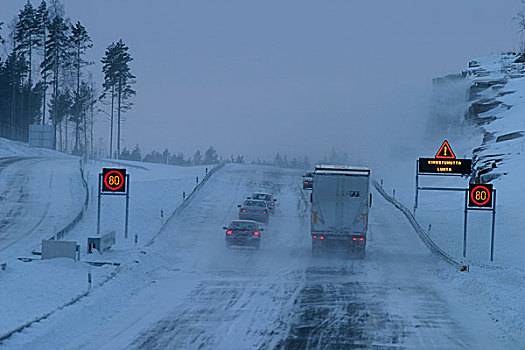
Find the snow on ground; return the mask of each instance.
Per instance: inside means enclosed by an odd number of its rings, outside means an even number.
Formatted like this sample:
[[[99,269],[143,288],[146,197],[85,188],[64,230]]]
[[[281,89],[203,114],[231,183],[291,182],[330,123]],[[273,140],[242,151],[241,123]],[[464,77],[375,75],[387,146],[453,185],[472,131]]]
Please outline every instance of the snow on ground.
[[[29,147],[27,143],[0,138],[0,157],[26,156],[39,157],[56,157],[75,158],[67,154],[48,149],[38,148]]]
[[[167,216],[195,186],[195,176],[204,177],[204,168],[180,168],[118,161],[94,162],[85,165],[91,198],[86,217],[68,238],[77,240],[82,246],[82,259],[122,262],[122,271],[104,286],[95,288],[90,296],[5,341],[6,348],[72,349],[127,348],[286,348],[327,347],[331,342],[344,346],[407,348],[467,348],[488,349],[521,348],[525,343],[525,331],[522,283],[525,277],[524,236],[520,230],[525,224],[520,205],[525,191],[521,179],[525,162],[522,137],[525,82],[522,65],[513,64],[514,55],[479,58],[465,77],[473,86],[471,113],[466,116],[475,124],[447,137],[458,158],[475,158],[478,175],[494,184],[497,191],[497,212],[495,262],[489,263],[490,235],[490,217],[488,213],[470,212],[466,262],[470,267],[470,273],[458,273],[429,253],[399,213],[375,195],[368,255],[365,262],[334,259],[310,259],[307,196],[299,189],[300,173],[253,166],[227,166],[212,179],[181,214],[173,218],[152,246],[144,245],[162,225],[160,210]],[[0,333],[23,319],[19,314],[35,315],[86,289],[85,265],[65,261],[10,264],[11,271],[0,272],[0,281],[11,285],[0,292],[0,310],[9,310],[0,320]],[[260,188],[274,191],[280,199],[280,208],[264,233],[260,252],[243,249],[227,250],[223,245],[222,226],[235,217],[237,204],[250,192]],[[460,193],[420,192],[417,219],[436,243],[454,257],[462,259],[464,194]],[[131,175],[130,236],[139,235],[137,247],[131,239],[123,240],[123,198],[103,197],[103,231],[117,229],[118,243],[111,251],[101,255],[86,256],[86,238],[95,233],[97,174],[103,166],[120,167],[124,164]],[[372,161],[374,178],[384,181],[385,189],[411,209],[414,203],[414,171],[416,157],[433,157],[440,144],[421,143],[412,158],[406,154],[395,159],[395,167]],[[71,284],[62,290],[39,294],[38,287],[50,272],[71,280]],[[423,177],[419,185],[434,186],[468,187],[468,178]],[[31,295],[33,305],[19,310],[1,302],[7,300],[20,304],[25,295]],[[28,155],[15,146],[0,144],[0,149],[13,155]],[[95,283],[104,280],[112,268],[95,268]],[[69,195],[62,207],[72,209],[78,195]],[[45,170],[35,162],[30,164],[37,174]],[[21,275],[39,276],[34,285]],[[28,291],[15,296],[18,285]],[[16,167],[4,168],[16,177]],[[42,188],[46,176],[36,182]],[[70,168],[71,174],[78,170],[78,164]],[[0,189],[10,188],[5,182]]]
[[[77,214],[82,208],[85,192],[81,182],[79,160],[74,158],[64,158],[17,157],[0,159],[0,214],[2,218],[0,225],[0,257],[7,258],[30,255],[35,242],[50,238],[54,233],[67,225]]]
[[[523,64],[514,64],[515,55],[481,57],[473,61],[464,78],[472,88],[467,93],[470,97],[470,111],[464,111],[466,120],[462,131],[447,137],[458,158],[474,158],[478,176],[483,180],[492,183],[497,192],[495,248],[495,261],[490,263],[491,213],[487,212],[468,211],[467,258],[462,258],[464,207],[464,192],[449,192],[421,191],[416,216],[422,227],[428,230],[430,224],[429,236],[446,252],[470,265],[470,273],[463,277],[456,276],[450,279],[451,286],[468,295],[468,300],[479,308],[486,308],[494,322],[494,326],[508,333],[507,337],[522,347],[525,342],[524,303],[525,293],[522,286],[525,275],[525,236],[522,229],[525,225],[521,202],[525,195],[522,177],[525,169],[524,138],[516,134],[525,130],[523,115],[525,107],[525,68]],[[407,208],[414,208],[414,175],[413,171],[394,171],[394,177],[382,174],[385,179],[385,187],[390,194],[396,188],[396,196]],[[469,178],[453,177],[437,177],[421,176],[419,186],[436,186],[468,188]],[[436,144],[432,147],[427,144],[420,151],[419,157],[432,157],[441,144]],[[397,164],[401,168],[414,168],[414,161]]]
[[[83,207],[85,192],[81,179],[79,158],[65,155],[58,152],[30,148],[22,143],[0,139],[0,212],[0,263],[7,263],[7,269],[0,272],[0,335],[63,304],[87,290],[87,271],[92,270],[94,284],[102,282],[116,268],[109,265],[101,267],[90,267],[83,263],[75,263],[62,259],[47,261],[20,262],[17,257],[30,257],[33,250],[40,251],[41,239],[47,239],[74,219]],[[84,218],[65,239],[74,240],[81,244],[82,254],[81,260],[104,261],[114,260],[118,263],[148,241],[159,229],[162,223],[182,201],[182,191],[189,195],[195,186],[195,176],[204,177],[206,167],[180,167],[132,162],[109,161],[89,161],[84,166],[90,194],[90,202]],[[123,239],[124,217],[124,199],[105,196],[103,200],[103,211],[102,222],[103,232],[114,228],[118,233],[117,244],[111,253],[86,255],[87,237],[96,236],[96,198],[98,175],[103,167],[123,167],[123,163],[131,175],[130,226],[130,239],[125,243]],[[139,237],[138,247],[134,247],[132,238],[137,233]],[[159,217],[162,209],[164,213],[164,218]]]
[[[87,237],[95,236],[96,230],[98,175],[103,167],[127,168],[127,172],[130,176],[130,188],[129,239],[124,241],[125,213],[125,197],[106,195],[101,198],[101,234],[114,229],[117,233],[117,244],[113,250],[126,249],[134,246],[133,236],[138,235],[139,247],[150,240],[172,213],[183,202],[183,191],[187,198],[195,187],[197,176],[201,182],[206,173],[206,169],[211,170],[213,166],[180,167],[137,162],[111,161],[92,161],[86,165],[86,176],[90,193],[90,204],[86,213],[86,218],[68,238],[77,239],[82,246],[82,252],[86,251]]]
[[[308,193],[301,190],[300,172],[269,167],[227,165],[204,186],[186,208],[169,222],[151,246],[127,251],[123,269],[113,280],[93,290],[90,296],[15,335],[3,344],[8,349],[136,349],[202,348],[209,349],[379,348],[442,349],[464,348],[483,349],[516,348],[495,325],[484,307],[471,300],[470,290],[465,292],[449,286],[464,283],[473,275],[460,274],[431,254],[419,240],[409,225],[393,207],[376,194],[372,211],[368,254],[365,261],[334,257],[315,258],[311,257],[308,218]],[[236,217],[238,204],[253,191],[262,189],[273,192],[278,199],[278,209],[263,232],[261,250],[225,247],[223,226]]]

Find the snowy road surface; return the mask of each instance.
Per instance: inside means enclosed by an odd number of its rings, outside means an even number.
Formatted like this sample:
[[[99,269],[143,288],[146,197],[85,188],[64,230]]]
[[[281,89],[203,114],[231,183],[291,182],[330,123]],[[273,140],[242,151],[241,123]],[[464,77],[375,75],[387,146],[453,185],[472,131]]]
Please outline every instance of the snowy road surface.
[[[70,158],[9,157],[0,159],[0,255],[3,257],[29,253],[33,247],[32,242],[51,237],[54,233],[49,227],[55,227],[59,230],[70,222],[81,208],[85,194],[81,182],[79,170],[78,159]]]
[[[349,260],[339,257],[311,258],[307,208],[307,194],[300,189],[300,172],[274,168],[229,165],[219,172],[207,183],[181,215],[173,219],[153,245],[134,255],[135,261],[113,280],[94,292],[86,299],[14,336],[4,344],[7,348],[42,349],[359,349],[494,349],[506,347],[484,312],[473,307],[463,294],[449,287],[448,280],[458,275],[450,267],[431,255],[399,213],[376,194],[372,212],[366,261]],[[238,203],[254,190],[271,191],[279,200],[279,206],[262,236],[261,250],[225,248],[223,226],[236,217]]]

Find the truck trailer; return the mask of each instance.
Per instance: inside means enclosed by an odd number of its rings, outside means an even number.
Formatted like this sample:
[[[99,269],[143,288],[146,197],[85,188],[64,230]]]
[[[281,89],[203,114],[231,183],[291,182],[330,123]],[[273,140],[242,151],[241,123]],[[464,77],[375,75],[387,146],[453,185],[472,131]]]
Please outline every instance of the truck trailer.
[[[364,258],[367,235],[369,212],[372,198],[370,191],[370,169],[362,167],[331,165],[317,165],[313,174],[313,185],[311,197],[311,225],[312,251],[314,255],[324,251],[342,251],[353,257]]]

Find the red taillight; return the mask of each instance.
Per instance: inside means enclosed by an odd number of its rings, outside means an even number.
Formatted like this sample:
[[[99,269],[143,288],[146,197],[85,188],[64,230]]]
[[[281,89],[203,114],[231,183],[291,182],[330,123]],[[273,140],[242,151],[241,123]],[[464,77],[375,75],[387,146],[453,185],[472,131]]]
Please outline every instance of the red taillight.
[[[354,237],[353,240],[356,241],[358,239]]]
[[[226,234],[230,235],[231,233],[232,235],[232,231],[228,230],[227,232],[226,230]]]
[[[263,214],[266,214],[268,212],[264,211],[263,210]]]
[[[324,238],[324,236],[320,236],[320,239],[323,240]]]
[[[273,201],[271,204],[272,205],[274,205]]]
[[[312,237],[315,239],[317,239],[317,236],[315,235]]]
[[[305,184],[308,184],[308,181],[304,181]]]
[[[365,238],[360,238],[360,241],[363,241],[364,239]]]
[[[255,231],[253,234],[256,236],[259,236],[259,232]]]
[[[243,213],[247,211],[244,209],[242,209],[241,212],[243,212]]]

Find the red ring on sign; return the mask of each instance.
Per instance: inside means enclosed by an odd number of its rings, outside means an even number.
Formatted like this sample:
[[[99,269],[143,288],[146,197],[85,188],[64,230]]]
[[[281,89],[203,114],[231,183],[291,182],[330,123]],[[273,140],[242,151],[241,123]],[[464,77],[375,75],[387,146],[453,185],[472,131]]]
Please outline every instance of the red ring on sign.
[[[488,203],[491,197],[490,190],[489,192],[488,188],[482,185],[480,185],[473,188],[470,195],[471,197],[472,202],[476,204],[477,205],[482,206]],[[480,188],[487,192],[487,199],[483,202],[477,202],[474,198],[474,194],[478,188]]]
[[[105,176],[103,180],[106,187],[113,191],[117,191],[118,190],[124,185],[124,181],[122,173],[114,170],[109,172],[105,175]],[[119,174],[118,175],[119,177],[121,181],[120,180],[120,185],[116,186],[117,187],[109,185],[107,181],[108,176],[113,173]]]

